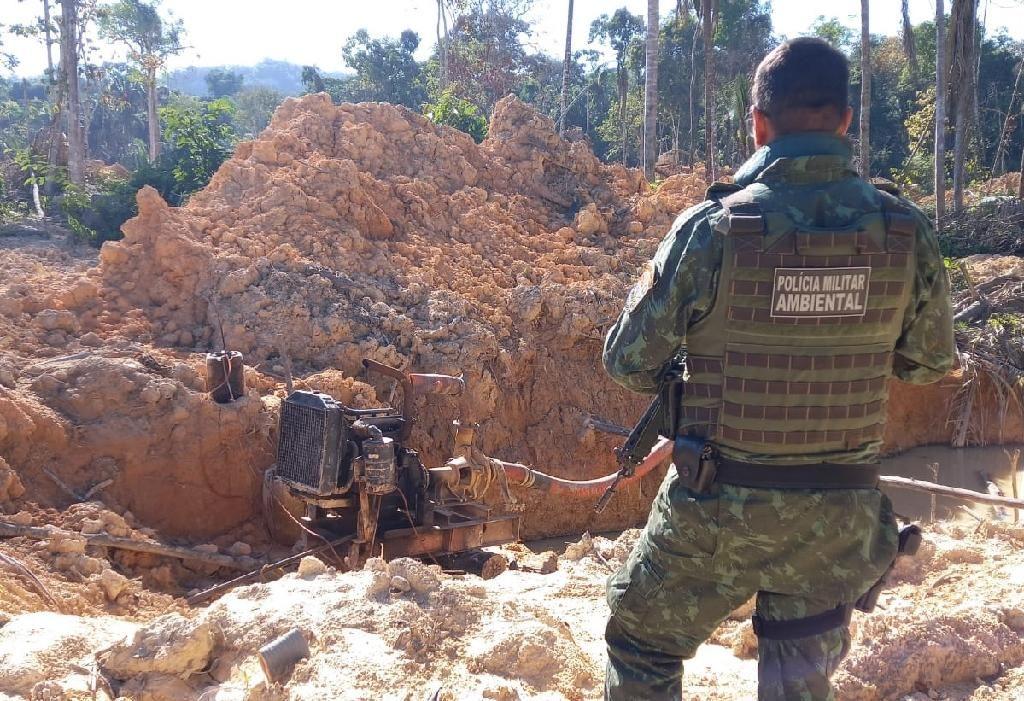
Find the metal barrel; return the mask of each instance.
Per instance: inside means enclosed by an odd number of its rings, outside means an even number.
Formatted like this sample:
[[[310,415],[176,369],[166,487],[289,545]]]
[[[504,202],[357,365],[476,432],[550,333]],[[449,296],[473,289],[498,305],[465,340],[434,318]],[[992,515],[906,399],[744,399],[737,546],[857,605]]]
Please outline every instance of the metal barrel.
[[[288,674],[297,662],[309,656],[310,652],[308,644],[300,629],[294,628],[288,632],[269,643],[259,650],[259,661],[268,682],[276,682]]]
[[[207,390],[213,400],[218,403],[229,403],[244,396],[245,392],[244,365],[243,355],[237,351],[221,351],[207,354],[206,361],[206,372]]]

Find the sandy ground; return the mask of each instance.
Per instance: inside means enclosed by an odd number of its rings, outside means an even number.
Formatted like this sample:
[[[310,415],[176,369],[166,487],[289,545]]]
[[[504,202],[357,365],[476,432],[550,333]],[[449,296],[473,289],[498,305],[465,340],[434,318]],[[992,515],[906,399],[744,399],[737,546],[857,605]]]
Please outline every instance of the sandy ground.
[[[70,691],[92,673],[96,685],[134,699],[471,699],[600,699],[603,674],[604,579],[624,560],[638,532],[628,530],[615,540],[588,536],[567,546],[552,573],[510,570],[491,580],[441,574],[439,568],[407,560],[370,562],[363,571],[342,574],[311,558],[295,573],[274,582],[239,588],[205,608],[169,612],[148,621],[39,612],[13,616],[0,630],[0,688],[13,698],[89,698]],[[889,699],[986,699],[1006,701],[1024,698],[1024,556],[1018,551],[1024,528],[988,521],[976,527],[948,524],[932,527],[919,557],[901,561],[876,613],[854,616],[854,649],[835,677],[839,700],[858,701]],[[686,666],[685,697],[743,701],[756,695],[756,645],[747,610],[735,613]],[[311,655],[278,683],[267,683],[255,654],[260,647],[295,627],[309,640]],[[504,551],[531,569],[555,556],[516,546]]]

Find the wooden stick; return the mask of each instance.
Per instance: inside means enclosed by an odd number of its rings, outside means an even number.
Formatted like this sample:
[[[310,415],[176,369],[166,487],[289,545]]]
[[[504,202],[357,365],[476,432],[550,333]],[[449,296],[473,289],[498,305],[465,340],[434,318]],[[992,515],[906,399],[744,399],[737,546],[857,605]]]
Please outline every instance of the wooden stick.
[[[42,582],[22,563],[14,558],[0,552],[0,563],[15,571],[20,573],[27,577],[39,595],[49,603],[59,612],[63,613],[63,608],[57,600],[52,595]]]
[[[341,545],[353,540],[354,535],[347,535],[306,550],[284,559],[264,566],[232,580],[217,585],[195,594],[187,599],[188,604],[193,605],[204,602],[234,587],[259,581],[268,573],[285,568],[300,561],[304,557],[318,553]]]
[[[1018,472],[1021,456],[1021,449],[1015,448],[1012,452],[1004,449],[1004,452],[1007,456],[1010,463],[1010,474],[1012,494],[1015,499],[1019,499],[1018,486]],[[1019,523],[1020,515],[1020,510],[1015,508],[1014,515],[1014,524]],[[1024,70],[1024,64],[1022,64],[1022,70]]]
[[[25,537],[37,540],[48,540],[56,536],[68,538],[84,538],[89,546],[108,547],[186,560],[198,561],[213,565],[239,570],[252,569],[253,558],[240,559],[218,553],[207,553],[184,547],[167,545],[160,543],[113,536],[106,534],[83,534],[50,527],[38,527],[22,526],[0,521],[0,538]]]
[[[929,493],[974,502],[1020,509],[1024,508],[1024,500],[1002,496],[986,494],[966,489],[952,487],[909,478],[894,476],[880,476],[880,485]]]

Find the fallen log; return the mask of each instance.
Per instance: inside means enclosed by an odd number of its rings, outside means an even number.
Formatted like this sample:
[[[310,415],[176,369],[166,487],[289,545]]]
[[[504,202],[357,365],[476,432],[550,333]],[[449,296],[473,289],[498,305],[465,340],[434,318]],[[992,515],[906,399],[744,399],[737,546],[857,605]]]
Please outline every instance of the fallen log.
[[[75,538],[82,538],[86,540],[87,545],[113,548],[199,562],[237,570],[251,570],[256,562],[251,558],[237,558],[227,555],[201,551],[191,548],[101,534],[85,534],[56,528],[52,526],[42,527],[23,526],[6,522],[0,520],[0,538],[25,537],[37,540],[48,540],[54,537]]]
[[[1020,499],[993,494],[983,493],[961,488],[957,488],[910,478],[895,476],[880,476],[880,485],[924,492],[942,496],[981,503],[1018,509],[1024,509],[1024,499]]]

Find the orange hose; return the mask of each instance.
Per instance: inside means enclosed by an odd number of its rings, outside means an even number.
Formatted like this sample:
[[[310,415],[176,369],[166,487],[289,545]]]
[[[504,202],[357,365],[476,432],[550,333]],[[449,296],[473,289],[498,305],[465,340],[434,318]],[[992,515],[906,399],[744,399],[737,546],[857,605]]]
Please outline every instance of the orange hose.
[[[510,483],[515,486],[524,486],[551,494],[560,494],[580,496],[600,496],[617,477],[617,472],[599,478],[583,481],[568,480],[543,473],[518,463],[510,463],[491,458],[492,462],[503,469]],[[661,436],[649,453],[635,469],[633,475],[622,479],[618,484],[623,485],[639,480],[660,466],[672,455],[673,441]]]

